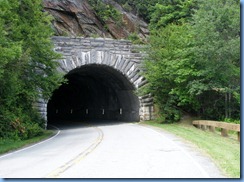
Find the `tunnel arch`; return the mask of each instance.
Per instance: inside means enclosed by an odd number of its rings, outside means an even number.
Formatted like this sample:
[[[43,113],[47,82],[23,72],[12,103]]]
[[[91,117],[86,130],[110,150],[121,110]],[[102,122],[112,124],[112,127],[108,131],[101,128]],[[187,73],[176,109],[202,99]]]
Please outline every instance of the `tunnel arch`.
[[[54,50],[62,55],[62,59],[56,60],[58,64],[57,70],[68,78],[74,81],[76,78],[80,78],[80,71],[84,68],[94,70],[91,72],[96,72],[98,68],[105,71],[107,75],[114,75],[112,76],[106,76],[106,79],[112,79],[116,77],[117,81],[113,81],[111,86],[110,81],[106,81],[107,87],[113,88],[112,90],[116,90],[115,88],[126,88],[124,96],[127,91],[127,98],[134,99],[136,103],[133,107],[138,106],[138,99],[139,101],[139,110],[130,109],[131,112],[139,112],[139,120],[149,120],[154,118],[154,110],[153,97],[149,94],[139,97],[132,96],[132,93],[147,83],[146,79],[142,75],[141,63],[142,63],[145,56],[144,51],[142,51],[141,46],[133,45],[129,40],[115,40],[107,38],[93,38],[71,37],[54,36],[52,40],[54,44]],[[41,93],[38,101],[32,105],[36,107],[41,116],[47,124],[47,117],[50,103],[48,102],[55,97],[54,96],[48,100],[41,98]],[[66,86],[62,85],[58,90]],[[86,81],[82,80],[83,86]],[[57,90],[52,95],[56,95]],[[121,106],[118,102],[116,106]],[[134,118],[138,121],[138,116]],[[121,119],[130,120],[127,118],[123,118]],[[100,84],[101,80],[96,82]],[[122,105],[124,109],[126,104]],[[126,102],[128,106],[130,102]],[[74,111],[69,111],[73,113]]]
[[[88,65],[84,65],[75,69],[70,71],[65,77],[68,81],[67,83],[60,86],[59,89],[55,90],[52,97],[49,101],[47,107],[47,116],[48,121],[67,120],[78,120],[82,121],[99,120],[126,121],[140,121],[139,112],[139,106],[140,108],[139,98],[134,94],[135,86],[120,72],[109,66],[96,64],[90,64]]]

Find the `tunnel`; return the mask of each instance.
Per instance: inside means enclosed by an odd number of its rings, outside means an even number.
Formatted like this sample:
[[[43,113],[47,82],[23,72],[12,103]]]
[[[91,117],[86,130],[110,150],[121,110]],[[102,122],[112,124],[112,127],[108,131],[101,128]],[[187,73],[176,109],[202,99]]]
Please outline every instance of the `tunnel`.
[[[119,71],[109,66],[94,64],[82,66],[71,71],[65,75],[67,81],[54,91],[47,105],[47,116],[48,122],[75,121],[139,121],[139,99],[134,93],[135,89],[134,85]]]

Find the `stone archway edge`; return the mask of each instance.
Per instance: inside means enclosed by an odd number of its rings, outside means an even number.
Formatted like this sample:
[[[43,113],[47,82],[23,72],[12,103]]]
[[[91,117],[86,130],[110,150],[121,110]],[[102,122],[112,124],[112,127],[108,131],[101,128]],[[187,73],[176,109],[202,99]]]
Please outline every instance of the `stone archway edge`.
[[[72,70],[83,65],[92,64],[100,64],[110,66],[120,72],[128,78],[133,84],[136,88],[140,88],[141,82],[145,80],[140,74],[140,70],[139,68],[143,58],[146,55],[140,51],[140,47],[133,45],[130,41],[126,40],[117,40],[106,38],[84,38],[80,37],[78,38],[62,37],[58,36],[52,38],[55,46],[55,50],[63,55],[63,59],[59,60],[60,66],[59,71],[62,72],[67,73]]]

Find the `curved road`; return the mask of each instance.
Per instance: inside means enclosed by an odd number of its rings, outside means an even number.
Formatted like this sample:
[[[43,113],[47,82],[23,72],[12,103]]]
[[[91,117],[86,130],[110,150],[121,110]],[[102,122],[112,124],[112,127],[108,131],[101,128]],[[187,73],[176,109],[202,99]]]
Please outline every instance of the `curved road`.
[[[124,123],[102,124],[94,126],[86,126],[77,123],[69,127],[60,127],[60,131],[53,138],[30,147],[15,152],[0,156],[0,177],[5,178],[225,178],[209,158],[205,157],[190,145],[183,142],[178,138],[161,130],[132,123]]]

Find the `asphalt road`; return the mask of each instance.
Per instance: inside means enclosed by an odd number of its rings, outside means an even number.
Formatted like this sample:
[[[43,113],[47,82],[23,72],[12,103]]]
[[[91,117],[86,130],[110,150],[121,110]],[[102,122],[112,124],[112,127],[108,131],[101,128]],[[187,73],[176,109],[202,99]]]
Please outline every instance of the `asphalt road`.
[[[15,152],[0,156],[0,177],[5,178],[225,178],[211,160],[197,150],[191,145],[184,142],[180,139],[166,132],[137,124],[129,123],[97,124],[99,125],[87,126],[77,123],[68,127],[59,127],[59,132],[53,137],[43,142],[30,147]]]

